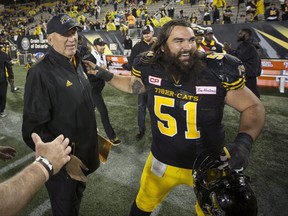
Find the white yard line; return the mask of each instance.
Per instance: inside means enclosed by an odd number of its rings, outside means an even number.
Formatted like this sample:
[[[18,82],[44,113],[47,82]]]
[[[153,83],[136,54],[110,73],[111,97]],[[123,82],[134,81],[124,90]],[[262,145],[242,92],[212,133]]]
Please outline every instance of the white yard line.
[[[42,215],[51,208],[50,200],[48,199],[46,200],[40,205],[32,211],[29,215],[30,216],[38,216]]]
[[[34,158],[35,153],[33,152],[31,153],[27,155],[26,155],[18,160],[0,169],[0,175],[5,174],[3,173],[7,172],[12,169],[28,160],[32,158],[33,156]]]

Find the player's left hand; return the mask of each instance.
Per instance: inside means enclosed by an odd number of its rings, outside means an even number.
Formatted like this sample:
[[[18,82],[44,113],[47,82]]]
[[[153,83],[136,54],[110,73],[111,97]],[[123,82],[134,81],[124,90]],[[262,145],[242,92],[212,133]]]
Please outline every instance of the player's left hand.
[[[83,170],[87,171],[88,169],[79,158],[73,155],[69,156],[71,157],[70,161],[66,164],[66,170],[70,177],[73,179],[80,181],[85,182],[87,181],[87,177],[83,172]]]
[[[16,151],[15,149],[9,146],[0,146],[0,159],[4,161],[6,160],[13,159],[11,158],[15,157]]]
[[[239,170],[244,169],[248,166],[249,160],[249,156],[253,141],[252,137],[249,135],[245,133],[239,133],[235,139],[234,142],[229,143],[224,147],[221,159],[223,162],[226,158],[227,159],[230,169],[235,170]]]

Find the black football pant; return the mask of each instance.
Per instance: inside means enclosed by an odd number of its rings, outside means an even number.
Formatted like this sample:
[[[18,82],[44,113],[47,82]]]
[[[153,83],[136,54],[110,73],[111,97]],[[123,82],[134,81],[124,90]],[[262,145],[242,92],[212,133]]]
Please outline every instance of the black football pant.
[[[46,188],[47,188],[51,204],[53,216],[78,216],[79,214],[80,206],[84,191],[86,187],[86,183],[72,179],[68,175],[64,166],[58,173],[50,178],[45,184]]]
[[[148,96],[146,92],[144,93],[138,94],[138,122],[139,132],[144,134],[146,129],[145,125],[146,111]]]
[[[112,139],[116,137],[116,135],[114,129],[112,128],[108,114],[108,111],[106,105],[102,96],[101,92],[97,91],[93,89],[92,92],[92,94],[94,102],[95,105],[100,114],[101,118],[101,121],[104,128],[106,134],[109,139]]]
[[[4,112],[6,105],[7,90],[8,84],[7,82],[1,82],[0,85],[0,113],[3,112]]]

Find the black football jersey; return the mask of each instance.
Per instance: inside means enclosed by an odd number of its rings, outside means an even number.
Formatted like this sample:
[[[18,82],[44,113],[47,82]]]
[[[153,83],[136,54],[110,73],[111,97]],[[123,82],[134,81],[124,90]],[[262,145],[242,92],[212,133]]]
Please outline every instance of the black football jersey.
[[[152,141],[151,150],[155,158],[164,163],[183,168],[192,168],[194,161],[199,154],[204,151],[219,151],[222,149],[225,135],[222,122],[224,106],[224,101],[227,91],[244,87],[245,83],[242,64],[238,59],[226,54],[208,55],[206,59],[207,68],[204,69],[196,79],[185,80],[185,82],[175,83],[161,66],[152,64],[147,61],[153,53],[150,52],[144,56],[138,56],[133,65],[132,74],[142,79],[148,94],[148,107],[151,119]]]

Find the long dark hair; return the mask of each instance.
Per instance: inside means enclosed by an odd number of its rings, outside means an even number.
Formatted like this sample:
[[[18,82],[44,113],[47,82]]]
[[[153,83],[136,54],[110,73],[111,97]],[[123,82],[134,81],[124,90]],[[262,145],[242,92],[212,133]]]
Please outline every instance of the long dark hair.
[[[155,52],[154,53],[154,56],[152,60],[153,63],[159,63],[159,60],[162,59],[162,58],[164,54],[161,50],[161,47],[166,44],[167,41],[174,27],[179,26],[187,27],[191,28],[191,24],[188,22],[181,19],[174,19],[176,20],[172,20],[164,24],[160,30],[159,34],[158,34],[156,43],[152,46],[151,51]]]

